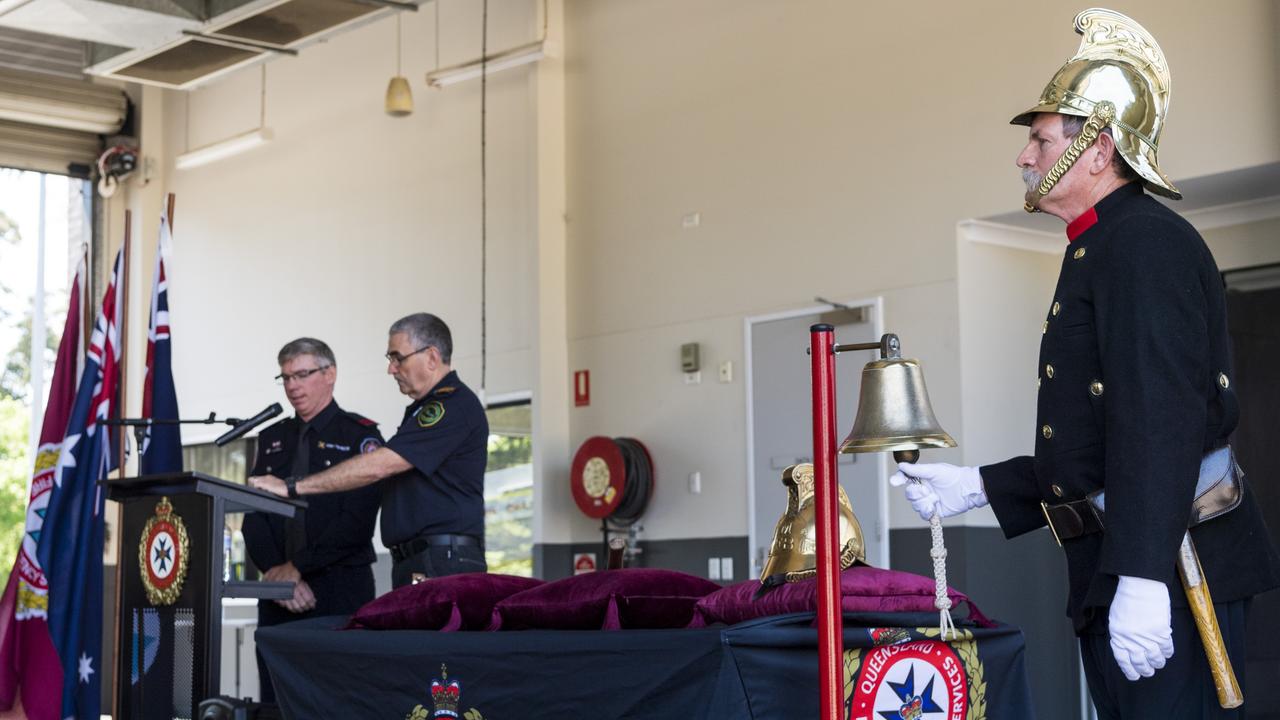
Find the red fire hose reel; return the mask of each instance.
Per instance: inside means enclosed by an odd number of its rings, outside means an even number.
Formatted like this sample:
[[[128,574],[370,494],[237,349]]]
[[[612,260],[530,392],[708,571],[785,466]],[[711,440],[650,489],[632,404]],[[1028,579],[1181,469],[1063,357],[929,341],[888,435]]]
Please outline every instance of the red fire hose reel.
[[[573,497],[580,510],[589,517],[595,519],[606,519],[629,525],[642,515],[654,491],[655,477],[652,458],[646,447],[634,438],[595,436],[585,441],[578,450],[573,461],[570,480]]]

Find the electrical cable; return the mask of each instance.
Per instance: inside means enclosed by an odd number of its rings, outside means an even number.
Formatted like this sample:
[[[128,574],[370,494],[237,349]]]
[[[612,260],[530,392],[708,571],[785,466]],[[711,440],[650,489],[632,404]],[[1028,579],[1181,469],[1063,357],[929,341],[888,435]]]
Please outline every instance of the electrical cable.
[[[481,210],[481,309],[481,375],[480,380],[481,398],[485,394],[487,375],[487,58],[487,26],[488,0],[484,0],[482,12],[481,93]]]

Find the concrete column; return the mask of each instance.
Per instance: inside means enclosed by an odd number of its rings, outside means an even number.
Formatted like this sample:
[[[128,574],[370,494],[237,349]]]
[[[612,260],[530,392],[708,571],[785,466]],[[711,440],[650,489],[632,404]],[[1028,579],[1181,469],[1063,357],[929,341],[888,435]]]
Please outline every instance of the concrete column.
[[[535,510],[533,536],[536,551],[541,544],[569,542],[569,534],[565,515],[572,507],[567,481],[570,465],[569,428],[569,370],[568,363],[566,249],[566,158],[564,40],[564,8],[562,0],[549,0],[545,3],[548,56],[538,63],[536,72],[537,226],[534,357],[533,452]],[[535,557],[535,570],[539,569],[540,558]]]

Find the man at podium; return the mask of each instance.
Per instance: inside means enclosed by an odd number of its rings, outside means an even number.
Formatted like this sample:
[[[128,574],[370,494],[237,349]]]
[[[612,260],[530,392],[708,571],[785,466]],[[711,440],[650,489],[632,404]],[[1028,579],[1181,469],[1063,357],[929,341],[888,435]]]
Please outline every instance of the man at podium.
[[[243,529],[249,556],[267,581],[295,582],[295,593],[289,600],[260,600],[258,621],[260,628],[313,616],[349,615],[376,595],[371,565],[375,560],[372,538],[380,499],[377,487],[368,486],[347,491],[310,497],[307,509],[293,518],[255,513],[246,514]],[[307,476],[354,456],[381,448],[383,441],[375,422],[339,407],[333,396],[337,369],[333,352],[325,342],[311,338],[300,338],[285,345],[278,354],[280,373],[277,378],[296,414],[261,431],[252,475]],[[274,692],[261,654],[257,655],[262,702],[274,702]]]
[[[484,486],[489,428],[485,408],[476,394],[459,379],[451,364],[453,346],[451,332],[443,320],[429,313],[415,313],[393,322],[388,332],[387,369],[402,393],[412,398],[399,428],[386,447],[306,478],[292,476],[282,479],[274,470],[255,472],[249,483],[255,488],[290,498],[318,496],[377,483],[382,486],[382,541],[392,551],[392,586],[399,587],[431,577],[487,570],[484,549]]]

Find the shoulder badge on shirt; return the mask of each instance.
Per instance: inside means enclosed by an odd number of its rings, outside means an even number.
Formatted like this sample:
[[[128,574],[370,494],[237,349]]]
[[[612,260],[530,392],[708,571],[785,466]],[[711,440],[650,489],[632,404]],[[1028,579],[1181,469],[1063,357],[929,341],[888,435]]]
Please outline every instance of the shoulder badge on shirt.
[[[360,454],[366,454],[372,452],[380,447],[382,443],[375,437],[368,437],[363,440],[360,445]]]
[[[423,405],[416,414],[416,419],[421,428],[430,428],[437,424],[445,415],[445,407],[440,401],[432,400]]]
[[[348,412],[349,416],[360,424],[367,427],[372,427],[378,424],[372,420],[355,413]]]
[[[454,386],[446,386],[435,389],[432,393],[432,395],[443,397],[450,395],[455,392],[457,388]]]

